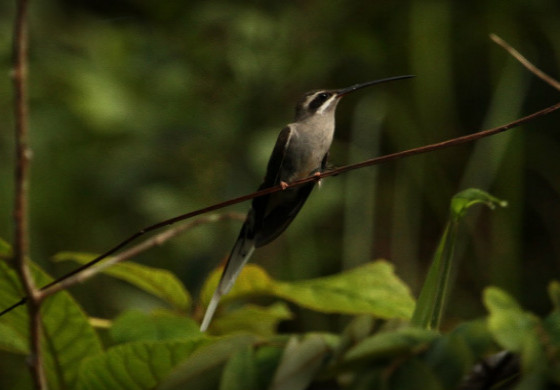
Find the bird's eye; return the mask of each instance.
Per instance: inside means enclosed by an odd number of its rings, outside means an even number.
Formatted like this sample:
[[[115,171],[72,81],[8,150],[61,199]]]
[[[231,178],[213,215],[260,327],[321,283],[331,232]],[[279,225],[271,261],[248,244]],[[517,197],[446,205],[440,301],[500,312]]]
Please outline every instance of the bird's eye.
[[[309,107],[312,110],[316,110],[320,107],[321,107],[324,102],[332,96],[332,94],[327,92],[322,92],[315,96],[315,98],[310,102]]]

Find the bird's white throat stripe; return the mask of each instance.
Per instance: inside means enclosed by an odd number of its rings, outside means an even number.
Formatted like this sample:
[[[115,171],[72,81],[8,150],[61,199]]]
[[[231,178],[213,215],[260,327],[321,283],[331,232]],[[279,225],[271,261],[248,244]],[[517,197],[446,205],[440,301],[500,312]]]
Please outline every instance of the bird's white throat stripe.
[[[323,114],[326,109],[332,104],[335,99],[336,101],[337,95],[335,94],[333,94],[328,100],[324,102],[321,106],[316,112],[318,114]]]

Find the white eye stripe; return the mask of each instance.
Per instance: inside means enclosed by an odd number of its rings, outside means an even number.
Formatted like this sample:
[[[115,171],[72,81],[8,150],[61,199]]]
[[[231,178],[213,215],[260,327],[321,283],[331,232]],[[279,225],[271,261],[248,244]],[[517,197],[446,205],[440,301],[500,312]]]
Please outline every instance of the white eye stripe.
[[[337,95],[333,94],[330,98],[325,101],[316,112],[319,114],[323,114],[326,109],[330,106],[335,99],[336,99]]]

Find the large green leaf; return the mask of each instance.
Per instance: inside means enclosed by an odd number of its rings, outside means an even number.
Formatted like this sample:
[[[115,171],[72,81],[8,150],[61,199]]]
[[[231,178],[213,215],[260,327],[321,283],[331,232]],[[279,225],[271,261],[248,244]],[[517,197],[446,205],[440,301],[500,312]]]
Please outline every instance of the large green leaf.
[[[43,341],[42,345],[45,363],[45,369],[50,389],[67,389],[75,387],[79,367],[83,360],[93,354],[101,353],[102,348],[97,335],[89,323],[88,318],[79,306],[68,293],[64,291],[46,299],[42,307]],[[7,332],[0,332],[0,345],[9,351],[25,352],[22,347],[29,339],[28,319],[26,307],[22,306],[0,317],[0,326]],[[5,262],[0,261],[0,307],[7,307],[20,299],[23,295],[19,279],[15,272],[7,266]],[[51,282],[51,278],[32,264],[32,272],[38,286]],[[7,338],[13,338],[12,342]]]
[[[151,267],[130,262],[123,262],[114,265],[103,270],[103,273],[125,281],[161,299],[173,307],[181,311],[186,312],[189,308],[191,304],[191,299],[190,295],[182,283],[174,274],[167,270]],[[96,255],[86,253],[68,252],[61,252],[54,256],[54,261],[65,261],[70,260],[83,265],[94,259]]]
[[[110,333],[114,341],[118,343],[122,343],[134,341],[153,341],[170,340],[187,339],[200,336],[201,334],[197,323],[190,318],[184,316],[180,316],[173,312],[159,310],[149,314],[136,310],[130,310],[120,315],[113,323],[110,329]]]
[[[395,274],[392,265],[385,261],[379,260],[336,275],[308,280],[292,282],[283,282],[274,280],[259,266],[252,264],[245,266],[231,292],[223,298],[223,302],[250,295],[271,295],[285,299],[306,308],[327,313],[360,314],[368,314],[377,316],[381,318],[410,318],[414,307],[414,301],[408,288]],[[219,280],[221,269],[217,269],[208,279],[202,291],[202,302],[208,302]]]
[[[135,342],[119,345],[86,360],[81,367],[78,383],[76,388],[80,390],[116,389],[144,390],[154,389],[169,373],[174,367],[200,347],[209,342],[206,338],[199,337],[190,340],[160,341],[149,341]]]
[[[400,318],[409,319],[414,308],[414,302],[409,289],[395,274],[392,264],[385,261],[376,261],[336,275],[304,281],[275,283],[274,294],[307,308],[328,313],[361,314],[370,314],[382,318]]]
[[[245,305],[238,309],[227,313],[217,318],[212,324],[212,330],[213,334],[230,334],[241,331],[248,332],[266,337],[274,335],[279,322],[292,318],[292,314],[289,309],[287,304],[281,302],[277,302],[267,307],[252,305]]]
[[[415,326],[431,329],[438,329],[449,293],[450,276],[453,262],[457,231],[459,221],[463,218],[468,208],[477,204],[484,204],[493,209],[496,205],[507,206],[506,202],[502,201],[479,189],[467,189],[457,194],[451,199],[449,220],[446,226],[435,253],[428,274],[421,291],[411,322]]]

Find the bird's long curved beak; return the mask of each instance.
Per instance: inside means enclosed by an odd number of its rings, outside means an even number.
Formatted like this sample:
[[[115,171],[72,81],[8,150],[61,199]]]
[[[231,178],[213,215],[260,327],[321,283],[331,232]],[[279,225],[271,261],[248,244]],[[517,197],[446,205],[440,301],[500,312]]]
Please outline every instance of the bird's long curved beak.
[[[337,97],[341,97],[345,95],[360,89],[365,88],[370,86],[387,82],[416,77],[413,75],[401,75],[403,76],[398,76],[381,79],[352,85],[352,86],[335,91]]]

